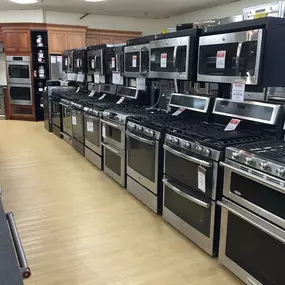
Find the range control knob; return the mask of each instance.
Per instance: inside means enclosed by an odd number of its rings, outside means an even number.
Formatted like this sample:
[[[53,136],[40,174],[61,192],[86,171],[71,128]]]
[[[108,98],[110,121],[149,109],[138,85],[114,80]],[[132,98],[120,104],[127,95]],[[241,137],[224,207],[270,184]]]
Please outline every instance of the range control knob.
[[[191,147],[191,143],[187,142],[186,141],[185,146],[186,148],[190,149]]]
[[[139,126],[137,128],[138,131],[143,131],[143,127]]]
[[[209,157],[211,154],[211,150],[209,149],[204,149],[203,154],[207,157]]]
[[[153,137],[155,134],[155,132],[151,130],[149,131],[149,135]]]
[[[179,139],[175,138],[173,138],[172,142],[177,145],[179,144]]]
[[[136,125],[132,125],[130,126],[134,131],[136,129]]]
[[[264,170],[269,170],[270,168],[270,163],[265,161],[263,162],[261,162],[260,165],[261,169]]]
[[[238,159],[240,157],[240,153],[236,152],[233,152],[232,155],[233,160],[234,159]]]
[[[252,157],[246,157],[245,162],[248,166],[249,165],[253,164],[254,160]]]
[[[203,152],[203,148],[201,146],[197,146],[196,149],[196,150],[198,153],[202,153]]]
[[[278,168],[277,171],[276,170],[278,176],[283,177],[284,177],[285,173],[285,168]]]

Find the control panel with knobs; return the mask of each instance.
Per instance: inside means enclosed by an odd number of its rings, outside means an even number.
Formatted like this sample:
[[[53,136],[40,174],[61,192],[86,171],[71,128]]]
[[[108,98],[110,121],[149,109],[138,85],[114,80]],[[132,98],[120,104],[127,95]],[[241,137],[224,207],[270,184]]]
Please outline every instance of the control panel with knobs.
[[[261,169],[264,170],[269,170],[270,168],[270,163],[266,161],[262,162],[260,164]]]
[[[280,177],[284,177],[285,173],[285,168],[278,168],[277,171],[276,170],[278,176]]]

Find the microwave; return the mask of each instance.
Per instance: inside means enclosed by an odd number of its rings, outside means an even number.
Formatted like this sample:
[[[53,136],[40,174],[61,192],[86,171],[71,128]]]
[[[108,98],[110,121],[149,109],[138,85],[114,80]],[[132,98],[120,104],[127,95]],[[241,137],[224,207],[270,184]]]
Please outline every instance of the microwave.
[[[83,48],[82,48],[74,50],[73,55],[74,61],[73,59],[74,65],[74,72],[76,73],[80,72],[85,74],[86,72],[87,74],[87,48],[85,47]]]
[[[112,47],[112,45],[100,44],[102,45],[97,45],[88,47],[87,56],[87,63],[88,73],[90,74],[97,73],[101,75],[105,75],[105,52],[107,47]]]
[[[268,18],[250,20],[207,28],[203,33],[199,41],[197,80],[202,82],[233,83],[240,80],[247,85],[263,85],[264,87],[277,86],[285,86],[285,52],[284,54],[285,42],[283,40],[285,32],[285,19],[281,18]]]
[[[154,41],[150,42],[150,58],[149,62],[150,78],[167,79],[175,79],[196,81],[197,67],[198,37],[199,29],[192,29],[169,33],[171,34],[158,35]]]
[[[73,53],[74,55],[74,50],[66,50],[62,55],[62,68],[64,72],[74,72],[74,60]]]
[[[8,79],[8,83],[17,84],[31,84],[31,70],[30,56],[6,56],[7,68]]]
[[[112,75],[113,72],[117,72],[123,75],[124,71],[124,46],[127,44],[116,44],[112,46],[114,47],[108,47],[106,48],[105,57],[106,71],[106,75]]]
[[[148,78],[149,76],[149,42],[155,39],[155,35],[149,35],[151,36],[142,37],[134,39],[127,40],[127,45],[124,49],[124,73],[125,77],[137,78],[142,76]]]

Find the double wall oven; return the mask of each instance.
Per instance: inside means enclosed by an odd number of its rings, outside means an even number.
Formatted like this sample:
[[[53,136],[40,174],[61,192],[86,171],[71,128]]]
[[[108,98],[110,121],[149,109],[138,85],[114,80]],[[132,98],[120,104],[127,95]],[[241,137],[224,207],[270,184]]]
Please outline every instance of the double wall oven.
[[[265,87],[280,86],[284,85],[284,79],[285,71],[284,67],[285,59],[283,52],[285,44],[277,45],[275,44],[284,33],[285,29],[285,19],[273,18],[265,18],[261,19],[251,20],[212,27],[209,27],[204,30],[204,35],[200,37],[199,42],[198,65],[198,71],[197,80],[207,82],[232,83],[240,81],[248,85],[257,85],[261,84]]]

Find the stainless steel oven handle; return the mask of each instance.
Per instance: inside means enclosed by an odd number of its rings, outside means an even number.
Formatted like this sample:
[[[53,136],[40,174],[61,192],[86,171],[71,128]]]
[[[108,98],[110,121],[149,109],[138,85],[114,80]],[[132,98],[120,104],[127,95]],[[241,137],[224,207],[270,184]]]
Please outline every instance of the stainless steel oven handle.
[[[243,44],[243,42],[239,42],[237,49],[236,58],[236,75],[239,76],[240,76],[240,57]]]
[[[175,150],[164,144],[163,147],[166,150],[172,153],[173,154],[178,156],[189,161],[196,163],[208,168],[212,166],[212,164],[208,162],[198,159],[194,157],[189,156],[185,154],[181,153],[180,152]]]
[[[28,265],[28,264],[24,251],[19,235],[15,222],[14,218],[13,213],[7,213],[6,216],[8,224],[12,238],[14,245],[19,264],[20,268],[20,271],[24,279],[25,278],[29,278],[31,275],[31,271]]]
[[[59,104],[67,108],[69,108],[69,106],[61,102],[59,102]]]
[[[156,142],[151,140],[146,139],[133,134],[128,131],[126,131],[126,135],[142,142],[146,143],[150,145],[155,145]]]
[[[258,183],[262,184],[266,186],[282,192],[285,193],[285,187],[279,186],[275,184],[270,183],[270,181],[268,181],[265,179],[258,177],[257,177],[252,174],[234,167],[226,163],[222,162],[220,162],[220,165],[233,171],[243,176],[248,178],[249,179],[256,181]]]
[[[283,231],[275,226],[268,223],[269,222],[264,221],[260,218],[253,214],[248,212],[249,211],[244,210],[242,210],[246,212],[251,216],[249,217],[245,216],[242,212],[230,205],[231,202],[225,201],[218,201],[217,204],[230,212],[235,215],[252,225],[276,239],[280,241],[285,244],[285,236],[284,231]],[[271,230],[274,229],[277,231],[281,231],[284,233],[281,235]],[[259,220],[264,223],[262,224],[264,225],[260,224]],[[270,229],[270,228],[266,226],[268,224],[272,229]]]
[[[122,129],[119,125],[106,121],[102,119],[101,118],[101,122],[105,124],[115,128],[118,129]]]
[[[118,155],[121,154],[119,152],[106,144],[102,142],[101,141],[101,145],[105,147],[111,151],[112,152]]]
[[[180,190],[169,182],[168,179],[163,179],[163,183],[172,190],[178,194],[182,196],[192,202],[205,208],[209,208],[210,206],[210,204],[200,200],[187,194]]]
[[[99,117],[90,116],[85,114],[84,117],[90,120],[97,121],[101,120],[100,119]]]

